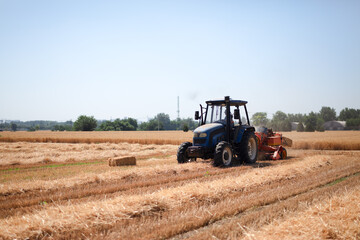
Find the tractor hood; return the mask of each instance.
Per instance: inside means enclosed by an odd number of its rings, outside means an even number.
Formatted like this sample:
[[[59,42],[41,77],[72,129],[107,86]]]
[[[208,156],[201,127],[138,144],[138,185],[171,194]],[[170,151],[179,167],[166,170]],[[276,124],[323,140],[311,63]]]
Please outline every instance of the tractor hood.
[[[194,130],[194,139],[193,137],[194,142],[194,146],[200,146],[210,148],[214,147],[219,141],[224,138],[225,128],[223,124],[219,123],[209,123],[211,124],[206,124],[199,127]]]
[[[219,129],[224,128],[224,125],[220,123],[209,123],[211,124],[206,124],[199,127],[194,130],[194,134],[206,133],[209,134],[209,133]]]

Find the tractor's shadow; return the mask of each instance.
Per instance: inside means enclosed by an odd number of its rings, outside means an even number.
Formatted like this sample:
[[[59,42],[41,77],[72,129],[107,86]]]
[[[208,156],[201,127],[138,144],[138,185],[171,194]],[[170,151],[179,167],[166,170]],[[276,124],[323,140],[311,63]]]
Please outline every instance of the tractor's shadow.
[[[275,165],[269,162],[257,162],[252,164],[246,163],[235,163],[231,166],[234,167],[249,166],[253,168],[262,168],[267,167]]]
[[[285,162],[285,161],[293,159],[295,157],[289,156],[285,159],[274,160],[260,159],[255,163],[253,164],[244,164],[250,166],[254,168],[261,168],[268,167],[276,165],[278,165],[277,163],[281,162]]]
[[[234,162],[231,167],[252,166],[250,167],[254,168],[261,168],[268,167],[276,165],[280,164],[278,163],[280,162],[284,162],[296,158],[292,156],[289,156],[285,159],[274,160],[262,159],[258,159],[257,162],[252,164],[246,163],[239,161]]]
[[[273,164],[269,162],[257,162],[253,164],[249,164],[251,167],[256,168],[261,168],[273,166],[275,164]]]
[[[292,156],[287,156],[287,158],[285,159],[274,160],[262,159],[258,159],[257,162],[252,164],[246,163],[243,162],[238,159],[231,164],[232,165],[227,167],[223,166],[213,166],[216,168],[234,168],[248,166],[254,168],[262,168],[274,166],[279,164],[280,160],[281,162],[285,161],[296,158]],[[201,162],[205,164],[213,164],[213,160],[212,159],[209,159],[200,161],[197,162]]]

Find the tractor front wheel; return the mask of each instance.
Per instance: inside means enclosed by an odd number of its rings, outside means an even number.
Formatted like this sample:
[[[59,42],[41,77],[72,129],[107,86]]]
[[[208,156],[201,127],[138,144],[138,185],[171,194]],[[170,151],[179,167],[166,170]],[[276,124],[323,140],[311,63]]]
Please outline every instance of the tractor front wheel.
[[[233,155],[233,151],[231,145],[228,143],[224,141],[218,143],[215,150],[214,159],[214,166],[223,166],[227,167],[231,165],[234,159]]]
[[[192,143],[190,142],[185,142],[181,144],[178,149],[177,156],[177,160],[179,164],[180,164],[184,163],[189,162],[190,158],[188,158],[186,152],[188,148],[188,147],[192,146]]]

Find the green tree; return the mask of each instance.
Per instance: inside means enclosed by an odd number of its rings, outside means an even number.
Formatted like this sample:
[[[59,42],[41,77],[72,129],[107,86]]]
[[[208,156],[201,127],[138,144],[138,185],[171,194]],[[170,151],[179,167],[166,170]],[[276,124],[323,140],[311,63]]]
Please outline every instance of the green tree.
[[[193,130],[198,126],[198,122],[193,120],[192,118],[188,118],[184,119],[180,119],[180,125],[182,125],[187,124],[189,128],[189,129]]]
[[[323,124],[324,126],[325,121],[319,116],[317,119],[316,126],[316,131],[324,132],[325,130]]]
[[[348,120],[349,119],[353,119],[360,118],[360,109],[346,108],[342,110],[341,111],[339,115],[339,120],[344,121]]]
[[[194,129],[198,126],[198,123],[191,118],[182,119],[178,118],[174,120],[171,120],[170,123],[170,129],[167,130],[183,130],[184,125],[187,125],[189,129],[193,130]]]
[[[115,130],[113,122],[109,121],[103,121],[98,128],[98,130],[103,131],[115,131]]]
[[[96,119],[92,116],[91,117],[84,115],[80,115],[76,121],[75,121],[73,126],[75,131],[92,131],[97,127],[97,123]]]
[[[285,115],[285,113],[281,111],[277,111],[273,116],[270,126],[276,131],[291,131],[291,123],[288,118],[286,113]]]
[[[119,123],[122,125],[120,125],[121,127],[119,128],[123,131],[135,131],[136,129],[127,121],[125,120],[123,120]]]
[[[0,125],[0,129],[3,130],[7,130],[11,129],[10,124],[8,123],[1,123]]]
[[[130,118],[120,119],[118,118],[113,121],[105,121],[101,123],[97,130],[102,131],[136,131],[138,126],[137,121],[136,119]]]
[[[272,121],[278,122],[285,121],[287,119],[287,115],[283,112],[281,111],[277,111],[273,116]]]
[[[304,130],[304,126],[302,122],[300,121],[297,126],[297,130],[295,131],[300,132],[304,132],[305,128]]]
[[[289,121],[294,122],[304,122],[305,120],[305,115],[300,113],[296,114],[288,114],[288,117]]]
[[[330,121],[336,120],[336,112],[334,108],[326,107],[322,107],[320,111],[320,116],[325,122]]]
[[[12,122],[10,125],[10,127],[12,131],[16,131],[17,129],[17,124],[16,124]]]
[[[281,122],[280,123],[280,130],[283,131],[291,131],[292,129],[291,122],[287,119]]]
[[[316,113],[312,112],[310,112],[309,115],[306,116],[305,121],[305,131],[308,132],[314,132],[316,129],[317,125],[317,121],[318,117]]]
[[[152,119],[147,122],[144,122],[140,124],[139,128],[141,129],[139,130],[147,131],[164,130],[164,128],[162,122],[161,122],[156,119]]]
[[[36,130],[34,126],[30,126],[32,127],[29,127],[27,131],[32,132],[34,132]]]
[[[257,112],[253,114],[251,120],[252,120],[252,124],[256,126],[266,126],[269,120],[267,117],[267,113],[265,112]]]
[[[121,119],[122,129],[120,130],[127,131],[136,131],[138,126],[137,121],[136,119],[130,118],[126,118],[122,120]]]
[[[171,121],[169,115],[164,113],[158,113],[154,118],[149,120],[148,122],[144,122],[140,124],[139,129],[144,131],[163,130],[175,130],[177,122]]]
[[[360,130],[360,118],[352,118],[354,119],[350,119],[346,120],[346,129],[351,130]]]
[[[66,131],[64,130],[68,131],[72,131],[71,130],[72,127],[68,125],[54,125],[52,129],[52,131]]]
[[[183,130],[184,132],[188,132],[189,128],[187,124],[185,123],[183,126]]]
[[[119,131],[123,130],[124,124],[118,117],[117,119],[116,119],[112,122],[110,122],[110,123],[113,127],[115,131]]]
[[[148,122],[141,122],[139,125],[139,130],[144,131],[148,130],[147,129]]]
[[[160,113],[155,116],[154,120],[159,121],[161,124],[162,122],[163,130],[172,130],[170,118],[168,114],[162,113]]]
[[[126,119],[129,124],[133,126],[133,127],[135,131],[138,127],[138,124],[136,119],[132,118],[128,118]]]

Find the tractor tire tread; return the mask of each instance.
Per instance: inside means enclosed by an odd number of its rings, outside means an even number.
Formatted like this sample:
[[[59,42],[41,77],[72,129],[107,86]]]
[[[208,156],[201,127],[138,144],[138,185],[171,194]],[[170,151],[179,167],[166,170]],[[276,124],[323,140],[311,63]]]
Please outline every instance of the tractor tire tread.
[[[224,149],[227,147],[230,147],[233,155],[233,151],[230,144],[229,143],[225,141],[220,141],[216,146],[215,151],[213,164],[215,167],[222,166],[222,167],[225,166],[222,158]],[[233,162],[234,158],[232,155],[232,159],[231,163],[227,166],[231,166]]]
[[[181,164],[185,163],[189,161],[189,158],[187,158],[186,153],[187,148],[190,146],[192,146],[192,143],[190,142],[185,142],[181,144],[178,149],[177,154],[177,160],[179,164]]]
[[[240,144],[240,157],[242,161],[246,163],[253,164],[257,161],[258,153],[258,142],[256,138],[256,136],[253,131],[249,132],[249,131],[244,133],[242,140]],[[250,138],[254,138],[256,146],[256,155],[254,159],[250,159],[248,152],[248,141],[249,143]]]

